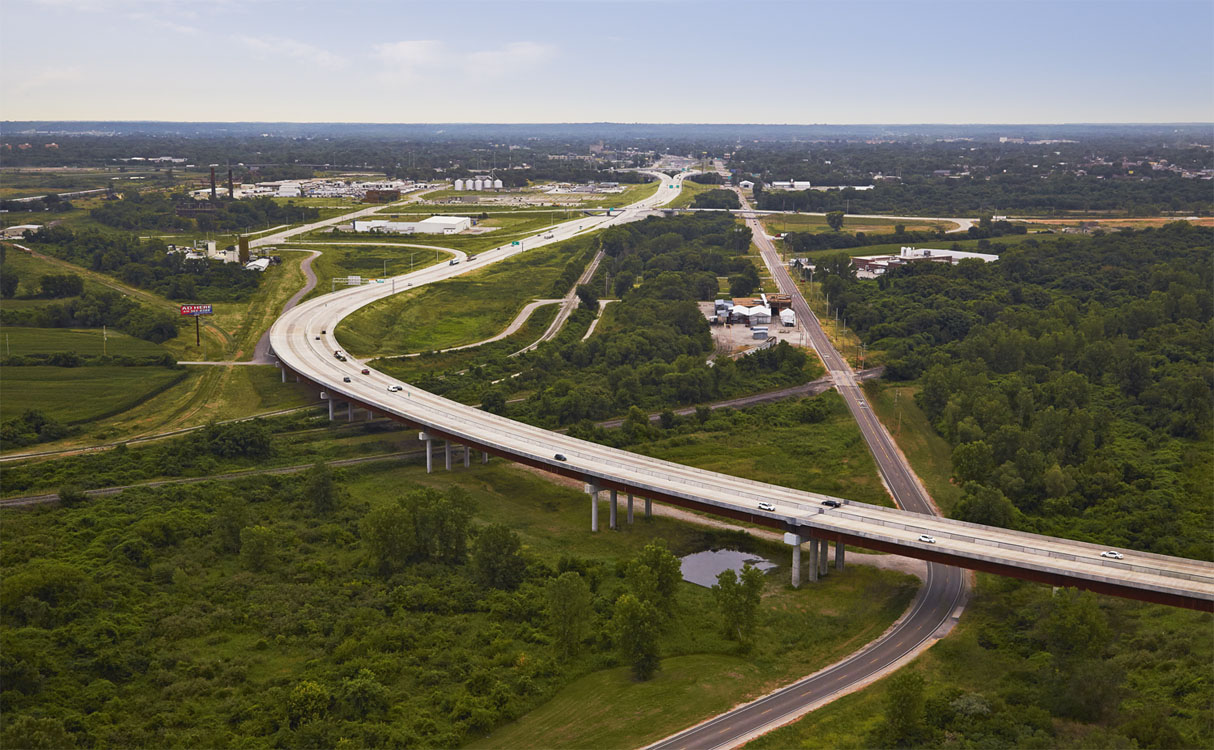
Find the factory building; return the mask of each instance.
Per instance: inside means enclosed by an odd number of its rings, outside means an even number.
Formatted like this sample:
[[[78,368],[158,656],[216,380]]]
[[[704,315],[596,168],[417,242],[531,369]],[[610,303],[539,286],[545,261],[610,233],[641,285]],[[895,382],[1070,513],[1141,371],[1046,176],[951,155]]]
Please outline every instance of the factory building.
[[[416,233],[431,234],[455,234],[470,228],[473,221],[467,217],[433,216],[418,222],[397,222],[385,220],[356,220],[353,224],[354,231],[361,232],[399,233],[404,234]]]
[[[977,259],[989,263],[999,260],[999,255],[954,250],[902,247],[898,255],[857,256],[851,259],[851,263],[856,269],[858,279],[871,279],[883,275],[890,268],[916,262],[927,262],[946,263],[954,265],[965,259]]]

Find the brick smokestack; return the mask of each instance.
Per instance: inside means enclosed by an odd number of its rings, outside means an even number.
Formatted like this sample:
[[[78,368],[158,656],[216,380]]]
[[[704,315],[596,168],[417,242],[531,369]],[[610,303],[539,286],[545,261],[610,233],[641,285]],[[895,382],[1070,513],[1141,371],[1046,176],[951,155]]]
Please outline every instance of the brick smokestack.
[[[210,170],[210,184],[211,200],[214,201],[217,199],[216,188],[216,180],[215,167],[211,165]]]
[[[234,189],[233,176],[233,171],[229,166],[228,173],[228,179],[229,199],[235,199]]]

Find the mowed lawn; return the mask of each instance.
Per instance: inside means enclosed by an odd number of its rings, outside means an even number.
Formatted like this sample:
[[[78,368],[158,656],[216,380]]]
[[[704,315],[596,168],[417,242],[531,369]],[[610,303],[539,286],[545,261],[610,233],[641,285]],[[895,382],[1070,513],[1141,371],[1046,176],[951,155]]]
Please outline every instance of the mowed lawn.
[[[0,329],[0,351],[5,357],[62,352],[74,352],[82,356],[98,356],[102,355],[140,357],[158,356],[169,353],[164,347],[114,330],[90,329],[43,328],[6,326]]]
[[[482,341],[502,331],[530,299],[547,297],[566,263],[585,250],[585,241],[577,240],[526,252],[474,272],[381,300],[362,308],[343,320],[335,331],[342,347],[358,356],[388,356],[430,351]]]
[[[125,411],[186,377],[186,371],[155,367],[134,367],[106,366],[69,368],[45,366],[5,367],[0,388],[0,421],[11,419],[30,409],[39,410],[49,417],[68,424],[82,423]]]

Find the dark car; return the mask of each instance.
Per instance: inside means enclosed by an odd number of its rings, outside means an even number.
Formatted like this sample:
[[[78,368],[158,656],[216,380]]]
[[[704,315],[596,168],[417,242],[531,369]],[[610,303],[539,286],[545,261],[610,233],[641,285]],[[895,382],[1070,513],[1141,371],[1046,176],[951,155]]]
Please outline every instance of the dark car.
[[[827,507],[836,508],[841,507],[841,504],[838,500],[829,499],[822,502],[822,505]]]
[[[567,461],[567,459],[565,455],[558,453],[554,455],[554,459],[560,461]]]
[[[343,377],[343,382],[347,383],[351,383],[351,379],[348,375]]]

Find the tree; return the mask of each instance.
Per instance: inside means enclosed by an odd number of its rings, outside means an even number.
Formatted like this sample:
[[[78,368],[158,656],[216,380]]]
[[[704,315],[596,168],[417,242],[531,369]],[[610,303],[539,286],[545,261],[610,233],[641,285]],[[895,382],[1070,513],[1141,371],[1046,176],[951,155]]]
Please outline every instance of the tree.
[[[514,589],[521,583],[525,574],[526,562],[521,554],[521,541],[517,534],[507,526],[500,524],[493,524],[482,529],[473,544],[471,559],[473,578],[482,584],[489,587],[501,589]]]
[[[576,294],[580,302],[582,308],[594,311],[598,309],[598,298],[596,293],[589,285],[583,284],[579,284],[576,290]]]
[[[232,496],[226,499],[220,504],[215,516],[213,527],[215,537],[221,549],[225,551],[235,553],[240,551],[242,531],[249,520],[245,501],[241,498]]]
[[[316,515],[327,515],[335,509],[340,499],[340,489],[337,485],[329,468],[324,462],[318,462],[305,473],[303,492],[305,498],[311,500]]]
[[[658,638],[659,634],[659,618],[654,607],[631,594],[624,594],[616,601],[611,626],[613,641],[622,659],[630,665],[636,679],[644,681],[650,679],[659,666]]]
[[[731,297],[743,297],[750,296],[759,287],[759,281],[745,274],[734,274],[729,277],[730,291]]]
[[[360,527],[363,544],[373,565],[383,574],[389,574],[404,567],[417,553],[415,526],[413,515],[402,502],[388,503],[375,508],[365,515],[360,523]]]
[[[77,505],[87,500],[87,495],[83,489],[76,485],[65,485],[58,490],[58,499],[61,506],[68,507]]]
[[[834,211],[826,213],[825,218],[828,225],[833,231],[840,231],[844,224],[844,212],[840,211]]]
[[[890,745],[899,747],[912,744],[921,732],[924,717],[925,701],[924,689],[925,681],[919,672],[904,669],[895,674],[890,680],[885,702],[886,706],[885,720],[890,736]]]
[[[243,528],[240,534],[240,553],[243,564],[249,569],[255,571],[263,571],[272,563],[275,552],[276,540],[273,530],[262,525]]]
[[[549,628],[557,649],[563,658],[567,659],[576,655],[588,631],[593,612],[591,591],[585,579],[575,571],[568,571],[549,581],[545,590]]]
[[[377,680],[375,674],[371,670],[363,668],[352,678],[345,679],[342,684],[340,694],[341,703],[348,717],[358,721],[384,714],[390,705],[389,693],[386,687]]]
[[[634,595],[641,601],[654,607],[657,614],[664,620],[675,607],[677,588],[682,578],[680,561],[666,548],[663,540],[658,539],[644,546],[642,552],[627,566],[627,579]]]
[[[74,297],[83,293],[83,280],[76,274],[46,274],[41,277],[40,281],[41,293],[43,297],[53,298]]]
[[[328,711],[331,696],[328,690],[315,681],[308,680],[298,683],[292,690],[287,699],[287,713],[290,727],[294,729],[305,723],[318,719],[323,718]]]
[[[19,285],[19,274],[11,270],[3,270],[0,273],[0,296],[6,299],[10,299],[15,296]]]
[[[953,450],[952,459],[955,476],[963,482],[974,481],[982,482],[988,477],[993,467],[993,452],[989,445],[982,440],[960,444]]]
[[[991,526],[1013,528],[1015,523],[1016,509],[1010,500],[998,489],[986,486],[976,482],[966,482],[962,498],[953,516],[960,520]]]
[[[724,634],[729,638],[749,645],[753,636],[764,583],[763,573],[753,566],[746,564],[740,577],[730,568],[718,574],[717,583],[712,590],[722,617]]]
[[[484,393],[481,400],[481,409],[487,412],[495,414],[500,414],[504,413],[506,406],[506,400],[505,396],[500,388],[491,388]]]

